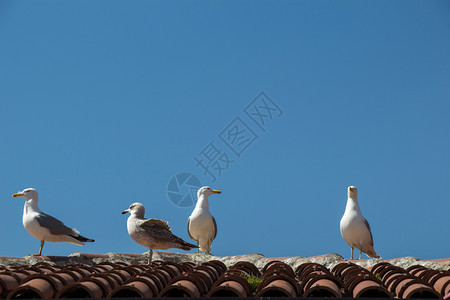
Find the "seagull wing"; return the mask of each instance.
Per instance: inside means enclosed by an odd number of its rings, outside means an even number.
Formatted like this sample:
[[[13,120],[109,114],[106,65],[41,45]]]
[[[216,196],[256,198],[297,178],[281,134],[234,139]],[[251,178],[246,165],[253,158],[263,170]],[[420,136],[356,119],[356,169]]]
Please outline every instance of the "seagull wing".
[[[47,228],[50,232],[51,234],[58,235],[78,235],[77,231],[64,225],[64,223],[57,219],[47,214],[40,212],[36,218],[40,226]]]
[[[190,231],[190,227],[189,229],[190,225],[190,218],[189,216],[187,223],[187,230],[189,237],[193,240],[195,240],[191,234]]]
[[[370,236],[370,243],[373,247],[373,237],[372,235],[370,226],[367,220],[364,218],[364,222],[369,232]]]
[[[214,229],[214,235],[213,239],[215,239],[217,234],[217,225],[214,217],[212,217],[213,221]]]
[[[150,218],[152,219],[147,219],[143,224],[143,225],[147,224],[148,225],[153,225],[158,226],[167,230],[171,231],[171,227],[169,226],[167,221],[162,220],[158,219],[156,219]]]
[[[174,235],[171,231],[169,226],[166,221],[155,219],[149,219],[141,224],[141,228],[148,234],[153,238],[160,242],[171,243],[175,243],[181,245],[186,243],[180,238]]]

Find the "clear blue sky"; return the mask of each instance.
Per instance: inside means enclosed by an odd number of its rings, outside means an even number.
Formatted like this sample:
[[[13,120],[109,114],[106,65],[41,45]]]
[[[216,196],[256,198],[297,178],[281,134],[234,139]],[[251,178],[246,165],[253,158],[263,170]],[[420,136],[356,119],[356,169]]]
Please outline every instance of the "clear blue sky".
[[[106,253],[110,252],[143,253],[147,249],[134,243],[126,232],[126,217],[120,213],[135,201],[146,206],[146,216],[168,220],[176,235],[188,240],[186,221],[193,208],[176,206],[168,197],[167,190],[171,177],[184,172],[192,174],[202,183],[224,192],[210,197],[210,208],[220,228],[211,253],[218,255],[259,253],[269,256],[311,256],[335,252],[349,258],[350,248],[341,237],[338,224],[345,209],[347,186],[358,186],[361,209],[372,227],[376,251],[384,258],[412,256],[424,259],[450,257],[450,55],[450,1],[37,1],[1,1],[0,5],[0,256],[24,256],[38,251],[39,241],[29,235],[22,226],[23,198],[12,198],[11,194],[28,187],[36,187],[40,196],[40,208],[97,241],[82,247],[65,243],[46,243],[43,253],[49,255],[67,255],[74,252]],[[196,164],[195,157],[207,163],[208,145],[220,150],[209,170],[219,173],[213,164],[230,161],[215,182]],[[260,92],[266,93],[266,104],[279,106],[270,115],[259,105],[265,124],[262,128],[245,113],[258,103]]]

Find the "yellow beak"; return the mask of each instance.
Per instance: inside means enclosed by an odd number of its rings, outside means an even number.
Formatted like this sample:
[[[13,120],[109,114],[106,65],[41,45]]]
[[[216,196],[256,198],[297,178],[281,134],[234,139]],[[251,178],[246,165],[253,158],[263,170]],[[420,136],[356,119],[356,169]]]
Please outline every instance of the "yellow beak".
[[[21,192],[20,192],[13,194],[12,198],[13,197],[19,197],[25,195]]]
[[[213,190],[213,193],[221,194],[221,191],[219,190]]]

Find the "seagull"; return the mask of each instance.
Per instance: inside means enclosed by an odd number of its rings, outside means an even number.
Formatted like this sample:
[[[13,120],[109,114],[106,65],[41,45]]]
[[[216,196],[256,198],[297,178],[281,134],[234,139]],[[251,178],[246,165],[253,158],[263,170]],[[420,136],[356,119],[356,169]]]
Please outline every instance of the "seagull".
[[[201,251],[206,251],[206,253],[210,254],[211,246],[212,242],[215,238],[217,234],[217,226],[216,222],[214,218],[211,214],[209,210],[209,206],[208,197],[215,193],[219,194],[222,192],[218,190],[214,190],[206,186],[199,189],[197,194],[198,198],[197,203],[192,213],[188,219],[187,226],[187,230],[189,235],[191,239],[196,241]],[[199,253],[199,250],[196,252]]]
[[[81,236],[77,230],[65,226],[63,222],[41,211],[38,206],[38,194],[36,190],[32,188],[28,188],[13,195],[13,197],[22,197],[26,199],[23,214],[23,224],[28,233],[41,241],[39,252],[38,254],[32,254],[32,256],[41,256],[43,247],[45,242],[66,242],[78,245],[84,245],[84,242],[94,242],[95,240]]]
[[[127,230],[132,239],[137,243],[149,249],[149,256],[148,263],[150,264],[152,260],[153,249],[158,249],[165,250],[171,248],[177,248],[188,251],[193,248],[197,248],[197,246],[186,242],[172,233],[167,221],[156,219],[144,219],[145,211],[144,206],[140,203],[132,203],[128,209],[122,212],[122,214],[130,213],[127,222]]]
[[[357,198],[357,188],[353,186],[348,186],[348,198],[346,208],[343,216],[340,222],[340,229],[342,237],[351,247],[351,259],[353,259],[353,252],[355,247],[360,250],[359,260],[361,258],[361,253],[363,252],[370,257],[381,258],[375,251],[373,245],[373,239],[370,226],[367,220],[363,216],[360,209]]]

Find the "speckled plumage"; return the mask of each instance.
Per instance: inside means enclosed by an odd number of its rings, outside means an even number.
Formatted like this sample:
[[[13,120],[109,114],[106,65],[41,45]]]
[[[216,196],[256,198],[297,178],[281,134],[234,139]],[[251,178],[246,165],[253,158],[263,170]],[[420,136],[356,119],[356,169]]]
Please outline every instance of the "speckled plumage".
[[[150,250],[149,257],[149,264],[151,261],[153,249],[158,249],[165,250],[171,248],[177,248],[188,251],[198,247],[186,242],[172,233],[167,221],[156,219],[144,219],[145,211],[144,206],[140,203],[132,203],[128,209],[122,212],[122,214],[131,213],[127,221],[127,227],[130,237],[137,243],[149,249]]]

